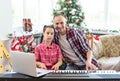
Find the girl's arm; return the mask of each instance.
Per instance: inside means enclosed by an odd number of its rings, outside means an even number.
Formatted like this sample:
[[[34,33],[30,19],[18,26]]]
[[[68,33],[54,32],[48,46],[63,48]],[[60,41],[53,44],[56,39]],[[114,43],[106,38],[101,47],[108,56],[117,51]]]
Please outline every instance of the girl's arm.
[[[62,65],[62,58],[58,58],[58,62],[56,64],[60,66]]]

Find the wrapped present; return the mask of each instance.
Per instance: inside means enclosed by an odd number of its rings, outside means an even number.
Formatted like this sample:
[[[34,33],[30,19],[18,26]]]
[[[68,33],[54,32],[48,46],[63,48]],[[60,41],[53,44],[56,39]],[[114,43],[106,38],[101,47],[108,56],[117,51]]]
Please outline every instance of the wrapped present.
[[[12,39],[11,46],[11,50],[14,51],[22,51],[22,48],[20,48],[20,42],[16,36]]]
[[[26,32],[31,32],[32,30],[32,25],[33,25],[31,21],[32,20],[28,18],[24,18],[23,21],[23,30]]]
[[[34,38],[34,36],[32,35],[26,36],[22,35],[24,36],[18,38],[18,37],[15,36],[12,40],[11,45],[11,50],[13,51],[17,51],[28,52],[32,52],[33,54],[35,45]]]

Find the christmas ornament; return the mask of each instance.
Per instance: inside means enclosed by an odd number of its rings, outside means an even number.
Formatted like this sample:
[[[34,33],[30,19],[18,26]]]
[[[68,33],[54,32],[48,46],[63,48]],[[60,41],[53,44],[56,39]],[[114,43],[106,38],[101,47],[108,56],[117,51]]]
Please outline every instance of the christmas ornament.
[[[79,21],[79,19],[76,19],[75,23],[77,24]]]
[[[81,16],[82,19],[85,19],[85,16]]]

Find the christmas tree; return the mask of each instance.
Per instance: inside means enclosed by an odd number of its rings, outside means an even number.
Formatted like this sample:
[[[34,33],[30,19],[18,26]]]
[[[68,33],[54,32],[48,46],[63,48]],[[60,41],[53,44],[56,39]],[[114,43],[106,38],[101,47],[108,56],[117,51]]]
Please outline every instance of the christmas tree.
[[[66,19],[67,19],[67,23],[69,27],[72,27],[80,29],[84,31],[84,33],[87,33],[88,31],[88,29],[84,27],[86,26],[84,20],[85,19],[84,12],[82,10],[82,6],[81,8],[80,4],[78,0],[58,0],[57,5],[55,9],[53,9],[53,15],[58,14],[58,13],[61,14],[65,15]]]

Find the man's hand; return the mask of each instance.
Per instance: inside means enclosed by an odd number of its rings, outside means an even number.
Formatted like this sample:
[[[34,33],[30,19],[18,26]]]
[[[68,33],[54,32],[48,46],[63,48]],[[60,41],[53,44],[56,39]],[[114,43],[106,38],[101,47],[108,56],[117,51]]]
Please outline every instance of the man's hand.
[[[86,63],[86,70],[89,71],[87,70],[92,70],[96,71],[96,69],[95,65],[92,64],[91,61],[87,60]]]

